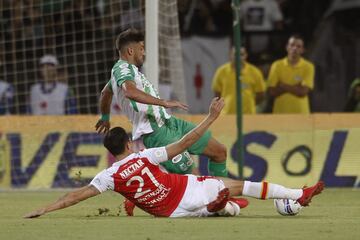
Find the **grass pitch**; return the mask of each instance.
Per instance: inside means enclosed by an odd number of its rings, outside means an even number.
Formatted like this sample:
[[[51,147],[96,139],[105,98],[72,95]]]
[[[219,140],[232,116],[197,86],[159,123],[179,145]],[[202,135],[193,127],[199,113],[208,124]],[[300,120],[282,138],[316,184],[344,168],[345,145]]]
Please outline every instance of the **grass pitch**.
[[[299,239],[303,240],[318,239],[330,240],[337,239],[360,239],[360,190],[352,189],[326,189],[321,195],[314,199],[310,207],[302,209],[299,215],[292,217],[285,217],[278,214],[274,208],[272,200],[262,201],[250,198],[250,204],[238,217],[198,218],[175,219],[163,218],[155,218],[137,209],[134,217],[126,217],[121,208],[122,199],[120,195],[111,192],[100,195],[72,207],[45,215],[37,219],[23,219],[22,215],[55,200],[65,193],[56,191],[42,192],[26,192],[18,191],[0,192],[0,240],[32,240],[83,239],[90,240],[94,239],[157,240],[165,239],[174,240],[179,239],[183,240],[202,239],[208,240],[217,239],[221,240],[230,239],[262,239],[266,240],[273,239]]]

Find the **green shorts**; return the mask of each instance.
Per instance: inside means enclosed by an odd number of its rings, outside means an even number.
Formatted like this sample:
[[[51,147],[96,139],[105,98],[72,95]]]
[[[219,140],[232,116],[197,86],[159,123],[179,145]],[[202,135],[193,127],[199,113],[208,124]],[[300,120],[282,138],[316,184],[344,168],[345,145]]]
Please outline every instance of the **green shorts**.
[[[143,136],[143,142],[146,148],[161,147],[175,142],[182,138],[185,134],[192,130],[195,126],[194,124],[174,117],[169,118],[164,125],[153,132],[149,134]],[[211,132],[206,130],[206,133],[194,144],[185,152],[180,155],[180,154],[172,159],[167,161],[161,164],[170,172],[173,173],[184,174],[191,173],[194,163],[190,155],[191,154],[198,155],[202,154],[208,143],[211,137]]]

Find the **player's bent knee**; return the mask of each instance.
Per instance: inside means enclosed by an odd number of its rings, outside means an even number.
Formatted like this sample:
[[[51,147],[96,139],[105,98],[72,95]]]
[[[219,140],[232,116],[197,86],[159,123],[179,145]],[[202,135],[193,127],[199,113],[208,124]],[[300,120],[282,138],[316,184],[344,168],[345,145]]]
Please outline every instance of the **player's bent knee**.
[[[227,151],[226,146],[215,141],[212,141],[211,144],[208,144],[204,152],[203,153],[211,159],[211,161],[219,163],[223,163],[226,161],[227,157]]]
[[[222,144],[221,147],[222,147],[222,151],[220,152],[224,155],[222,156],[224,160],[225,162],[227,158],[227,150],[226,146]]]

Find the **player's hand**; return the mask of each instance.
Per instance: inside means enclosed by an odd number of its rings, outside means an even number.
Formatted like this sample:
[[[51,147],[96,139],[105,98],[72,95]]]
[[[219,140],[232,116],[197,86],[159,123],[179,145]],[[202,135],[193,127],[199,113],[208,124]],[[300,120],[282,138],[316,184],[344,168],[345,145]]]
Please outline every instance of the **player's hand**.
[[[41,209],[34,211],[23,216],[23,218],[35,218],[39,217],[44,214],[45,214],[45,210],[44,209]]]
[[[213,99],[209,108],[209,117],[215,119],[220,115],[221,111],[225,105],[224,100],[223,98],[215,97]]]
[[[180,108],[187,111],[188,109],[188,105],[185,104],[178,101],[172,100],[168,100],[170,101],[165,101],[165,103],[164,107],[167,108]]]
[[[96,131],[99,133],[107,133],[109,131],[110,127],[110,122],[108,121],[106,121],[99,119],[95,126]]]

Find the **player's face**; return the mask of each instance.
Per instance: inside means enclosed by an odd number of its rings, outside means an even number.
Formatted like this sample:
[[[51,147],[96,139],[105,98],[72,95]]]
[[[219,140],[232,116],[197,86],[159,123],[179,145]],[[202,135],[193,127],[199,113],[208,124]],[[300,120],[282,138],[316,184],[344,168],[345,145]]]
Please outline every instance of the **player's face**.
[[[241,61],[244,62],[247,60],[248,55],[246,49],[243,47],[241,47],[240,52]]]
[[[303,40],[295,38],[293,38],[293,37],[289,39],[287,46],[287,52],[289,57],[292,58],[300,57],[303,54],[304,50],[304,45]]]
[[[57,71],[56,66],[55,66],[51,64],[43,64],[41,67],[41,74],[43,78],[43,80],[48,81],[55,81],[56,79],[56,75]]]
[[[247,60],[247,55],[248,57],[246,49],[243,47],[241,47],[240,50],[240,58],[242,62],[242,63]],[[230,58],[231,62],[235,63],[235,49],[236,48],[232,47],[230,55]]]
[[[145,60],[145,50],[144,43],[143,41],[141,42],[135,43],[133,47],[134,51],[134,58],[135,64],[137,67],[141,67],[143,64]]]
[[[230,51],[230,61],[233,63],[235,63],[236,59],[235,61],[235,49],[233,46]]]

